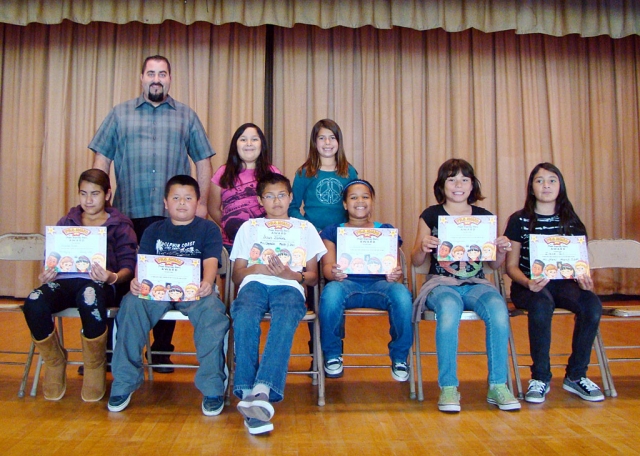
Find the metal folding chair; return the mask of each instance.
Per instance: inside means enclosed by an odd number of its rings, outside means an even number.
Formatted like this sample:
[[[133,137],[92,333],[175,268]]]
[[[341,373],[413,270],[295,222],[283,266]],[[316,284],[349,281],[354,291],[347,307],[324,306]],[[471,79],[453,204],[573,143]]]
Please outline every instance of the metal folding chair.
[[[369,353],[356,353],[348,351],[348,344],[344,343],[345,347],[342,354],[343,360],[349,360],[349,358],[381,358],[386,360],[384,362],[364,364],[365,363],[353,363],[343,362],[343,368],[380,368],[391,369],[391,365],[388,360],[389,355],[388,351]],[[344,314],[345,320],[350,317],[383,317],[388,320],[388,311],[369,308],[355,308],[345,310]],[[415,399],[415,391],[414,368],[413,357],[409,356],[408,361],[410,398]],[[399,250],[399,259],[403,274],[403,284],[409,288],[408,284],[407,267],[405,256],[402,250]],[[320,282],[324,285],[324,279]]]
[[[153,367],[168,367],[175,368],[196,369],[200,366],[196,363],[189,363],[165,364],[153,363],[153,355],[169,355],[182,357],[188,356],[195,357],[197,352],[183,351],[166,352],[162,351],[151,351],[151,344],[148,337],[146,348],[146,364],[149,380],[152,381],[154,376],[153,371]],[[228,310],[229,287],[230,279],[227,272],[230,271],[229,264],[229,254],[224,247],[221,254],[221,263],[218,268],[218,275],[227,275],[226,280],[224,282],[223,292],[221,298]],[[185,321],[189,321],[188,317],[177,310],[169,310],[164,315],[161,320]],[[227,352],[228,340],[228,333],[225,337],[225,353]]]
[[[322,352],[320,344],[320,331],[318,314],[319,292],[319,287],[317,284],[314,288],[314,310],[308,310],[298,326],[306,327],[309,323],[313,324],[314,330],[314,336],[312,340],[312,353],[291,353],[290,357],[294,358],[301,357],[312,357],[312,362],[310,370],[289,369],[287,374],[308,375],[312,377],[312,386],[318,386],[318,397],[317,402],[319,406],[325,406],[325,381]],[[229,340],[230,340],[227,357],[228,365],[230,376],[228,385],[227,398],[231,398],[233,388],[235,369],[235,355],[233,333],[233,326],[231,326]],[[235,287],[231,278],[233,269],[234,262],[231,263],[227,280],[228,302],[230,306],[235,296]],[[271,321],[271,316],[268,312],[264,317],[262,321]]]
[[[421,357],[428,355],[437,355],[436,351],[422,351],[421,346],[419,326],[420,321],[437,321],[437,316],[435,312],[430,310],[424,310],[421,315],[421,320],[414,322],[414,355],[416,358],[416,365],[418,388],[418,401],[424,401],[422,374],[422,368]],[[417,278],[418,275],[428,275],[430,267],[430,257],[428,254],[424,263],[418,267],[412,266],[412,287],[414,299],[418,296],[419,290]],[[488,278],[492,277],[495,285],[501,292],[499,272],[490,268],[486,262],[483,264],[485,274]],[[474,311],[463,311],[461,317],[460,321],[481,321],[481,319]],[[511,328],[509,326],[509,350],[512,355],[515,353],[515,344]],[[458,355],[487,355],[486,351],[476,351],[460,352],[459,350]],[[508,379],[508,385],[509,389],[513,394],[513,378],[508,365],[507,367]],[[517,376],[516,364],[512,356],[512,363]],[[521,388],[519,380],[515,383],[519,386],[519,392]],[[418,305],[415,301],[413,305]]]
[[[7,233],[0,236],[0,260],[15,261],[38,261],[42,262],[44,258],[45,240],[43,235],[39,234]],[[19,398],[24,396],[35,349],[35,344],[31,341],[29,350],[25,352],[23,351],[17,351],[1,350],[0,355],[7,356],[11,359],[18,357],[24,357],[24,361],[10,361],[1,360],[0,364],[25,366],[18,394]],[[21,313],[23,308],[18,304],[0,304],[0,312]]]
[[[640,243],[628,240],[588,241],[590,270],[615,267],[638,267],[638,265],[631,262],[633,254],[640,255]],[[601,374],[604,396],[616,397],[617,393],[613,381],[605,348],[599,327],[593,346],[596,354],[597,363],[591,363],[590,366],[598,365]],[[512,355],[518,387],[518,397],[523,400],[524,394],[518,369],[525,368],[530,368],[531,364],[518,364],[518,356],[530,357],[530,353],[519,353],[513,349]],[[603,308],[603,316],[624,316],[624,310],[612,308]],[[555,309],[553,316],[574,316],[573,312],[563,309]],[[512,309],[510,313],[511,318],[527,314],[526,310],[519,309]],[[620,249],[618,254],[622,257],[628,253],[628,263],[615,258],[614,249]],[[550,353],[551,359],[560,357],[567,359],[571,353]],[[566,367],[566,363],[552,363],[550,367],[555,368]],[[632,266],[616,266],[612,264],[634,264]],[[607,347],[611,349],[622,348],[635,348],[633,347]],[[635,311],[640,318],[640,312]],[[504,281],[502,287],[504,291]],[[506,291],[502,294],[506,296]]]
[[[588,242],[589,256],[589,266],[591,270],[604,269],[617,269],[640,268],[638,261],[640,253],[640,242],[628,239],[606,239],[604,240],[592,240]],[[623,345],[611,346],[605,345],[599,331],[598,334],[601,360],[606,374],[611,396],[616,397],[618,393],[615,389],[610,368],[608,362],[640,362],[640,357],[624,356],[609,357],[605,351],[619,351],[640,350],[640,345]],[[640,320],[640,308],[629,308],[604,306],[603,311],[603,318],[600,322],[627,322]],[[605,383],[604,377],[603,373],[603,383]]]
[[[81,318],[78,309],[74,307],[75,308],[69,308],[57,313],[53,314],[54,319],[57,320],[57,324],[58,334],[61,346],[65,348],[68,353],[82,353],[82,349],[65,347],[64,337],[63,318]],[[34,380],[31,389],[30,396],[35,397],[37,394],[37,388],[39,381],[40,374],[44,361],[39,354],[34,376]],[[114,307],[110,308],[107,308],[107,319],[115,319],[118,311],[118,307]],[[77,361],[67,360],[67,365],[83,365],[85,361]],[[107,353],[112,353],[112,350],[107,350]],[[115,343],[115,334],[113,343]],[[110,365],[110,361],[106,364]]]

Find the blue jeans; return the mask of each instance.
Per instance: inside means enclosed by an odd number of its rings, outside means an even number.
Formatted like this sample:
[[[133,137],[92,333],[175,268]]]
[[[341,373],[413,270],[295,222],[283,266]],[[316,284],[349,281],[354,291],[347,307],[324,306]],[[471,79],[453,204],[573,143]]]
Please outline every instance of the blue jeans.
[[[435,311],[437,317],[436,332],[436,347],[438,362],[438,382],[440,387],[453,386],[458,386],[457,367],[458,334],[461,315],[464,310],[475,311],[485,323],[486,331],[486,344],[490,384],[503,384],[507,382],[507,357],[508,351],[509,317],[505,301],[499,292],[490,285],[478,284],[465,284],[453,287],[440,285],[433,289],[427,297],[426,305],[431,310]]]
[[[319,311],[322,349],[326,360],[342,356],[343,316],[345,309],[360,308],[373,308],[387,311],[389,315],[391,340],[388,345],[391,362],[406,362],[413,342],[412,310],[413,306],[411,293],[403,284],[375,278],[360,278],[356,280],[331,281],[327,284],[321,294]]]
[[[111,390],[110,396],[122,396],[134,392],[144,381],[142,361],[142,350],[147,341],[149,332],[167,311],[175,308],[188,317],[194,328],[194,340],[199,366],[195,378],[195,384],[204,396],[224,396],[226,376],[224,372],[225,365],[224,340],[229,328],[229,321],[224,304],[213,294],[196,301],[176,302],[143,300],[129,293],[124,297],[117,315],[117,339],[112,362],[112,371],[114,379]]]
[[[290,286],[268,285],[253,281],[243,286],[231,307],[231,316],[233,321],[236,365],[234,384],[234,394],[241,399],[243,390],[250,390],[257,384],[263,384],[270,387],[270,402],[280,402],[284,397],[284,390],[292,343],[295,332],[306,311],[305,299],[298,289]],[[271,318],[266,342],[261,361],[259,357],[259,348],[261,332],[260,324],[266,312],[270,312]]]
[[[592,348],[597,333],[602,312],[602,305],[598,297],[593,292],[580,289],[577,283],[571,280],[552,280],[539,292],[534,292],[516,283],[512,283],[511,296],[514,305],[518,308],[527,310],[530,348],[533,363],[531,368],[532,378],[548,383],[552,377],[550,366],[551,327],[553,312],[556,307],[566,309],[574,313],[576,317],[572,342],[572,351],[566,370],[566,375],[574,381],[586,376]]]

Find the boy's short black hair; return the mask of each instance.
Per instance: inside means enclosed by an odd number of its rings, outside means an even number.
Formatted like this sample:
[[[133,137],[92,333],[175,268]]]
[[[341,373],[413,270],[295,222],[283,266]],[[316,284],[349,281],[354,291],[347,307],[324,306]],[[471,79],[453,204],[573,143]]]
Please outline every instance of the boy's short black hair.
[[[290,180],[286,176],[276,173],[268,173],[259,180],[256,188],[256,192],[259,197],[262,197],[264,191],[267,185],[272,185],[280,183],[284,183],[286,187],[289,194],[292,193],[292,189]]]
[[[200,190],[198,182],[191,176],[187,175],[176,175],[169,179],[165,186],[164,198],[168,198],[170,189],[173,185],[190,186],[194,188],[198,201],[200,198]]]

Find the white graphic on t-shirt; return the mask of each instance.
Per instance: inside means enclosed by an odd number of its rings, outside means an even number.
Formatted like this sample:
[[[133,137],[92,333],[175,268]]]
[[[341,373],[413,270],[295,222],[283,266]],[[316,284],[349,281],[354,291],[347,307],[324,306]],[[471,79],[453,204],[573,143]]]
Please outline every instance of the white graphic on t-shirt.
[[[318,184],[316,188],[316,196],[319,201],[324,204],[332,205],[337,204],[341,201],[342,197],[343,186],[339,180],[334,178],[326,178],[321,180]]]
[[[201,254],[199,250],[195,248],[195,241],[191,241],[179,244],[169,242],[165,242],[161,240],[157,240],[156,245],[156,255],[178,256],[183,257],[195,257]]]

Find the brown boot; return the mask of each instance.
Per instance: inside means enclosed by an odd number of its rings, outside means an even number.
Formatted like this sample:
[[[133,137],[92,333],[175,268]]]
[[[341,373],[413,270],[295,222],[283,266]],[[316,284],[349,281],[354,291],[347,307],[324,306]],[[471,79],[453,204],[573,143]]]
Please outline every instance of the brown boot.
[[[55,401],[60,400],[64,395],[66,391],[66,370],[67,352],[60,344],[56,329],[46,338],[40,341],[34,340],[39,352],[45,363],[45,371],[43,385],[43,391],[45,399]]]
[[[86,402],[93,402],[100,401],[103,397],[106,391],[106,383],[105,379],[106,371],[106,355],[107,329],[103,334],[93,339],[87,339],[81,334],[82,345],[83,349],[84,367],[83,385],[81,395],[82,399]]]

